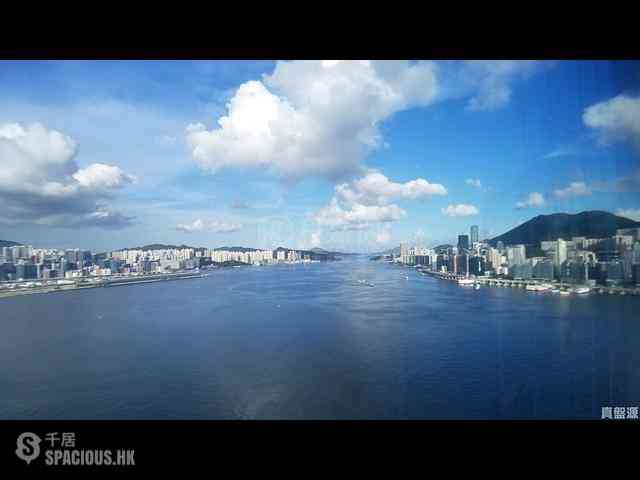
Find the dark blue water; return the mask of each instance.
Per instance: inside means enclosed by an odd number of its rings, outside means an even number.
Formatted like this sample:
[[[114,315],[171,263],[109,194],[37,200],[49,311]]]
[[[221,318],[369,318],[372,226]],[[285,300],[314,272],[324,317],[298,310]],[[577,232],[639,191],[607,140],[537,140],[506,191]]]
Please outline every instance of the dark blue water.
[[[0,299],[0,419],[201,419],[530,418],[600,418],[602,406],[637,406],[640,402],[640,297],[597,295],[564,297],[505,288],[467,289],[454,284],[422,276],[408,269],[362,259],[323,264],[235,268],[215,271],[208,278]],[[358,278],[375,283],[373,288],[357,285]]]

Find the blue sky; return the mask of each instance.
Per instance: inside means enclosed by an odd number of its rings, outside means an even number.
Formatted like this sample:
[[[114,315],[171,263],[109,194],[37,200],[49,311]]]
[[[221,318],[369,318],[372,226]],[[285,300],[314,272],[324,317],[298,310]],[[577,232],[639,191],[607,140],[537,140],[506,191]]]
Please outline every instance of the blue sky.
[[[640,62],[568,61],[542,62],[430,62],[111,61],[0,62],[0,191],[0,237],[44,247],[78,247],[100,250],[158,242],[205,246],[240,245],[271,248],[282,245],[298,248],[318,247],[356,251],[378,251],[405,241],[430,245],[450,241],[476,223],[484,237],[499,234],[538,214],[600,209],[640,219]]]

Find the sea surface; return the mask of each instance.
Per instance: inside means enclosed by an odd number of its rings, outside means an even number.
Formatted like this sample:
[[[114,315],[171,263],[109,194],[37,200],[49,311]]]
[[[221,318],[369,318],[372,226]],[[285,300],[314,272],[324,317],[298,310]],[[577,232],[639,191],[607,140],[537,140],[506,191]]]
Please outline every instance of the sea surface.
[[[421,275],[411,269],[356,257],[332,263],[219,269],[205,278],[16,297],[0,299],[0,419],[423,419],[600,418],[602,406],[637,406],[640,402],[640,297],[597,295],[564,297],[509,288],[486,287],[476,290]],[[370,281],[374,287],[359,284],[358,280]]]

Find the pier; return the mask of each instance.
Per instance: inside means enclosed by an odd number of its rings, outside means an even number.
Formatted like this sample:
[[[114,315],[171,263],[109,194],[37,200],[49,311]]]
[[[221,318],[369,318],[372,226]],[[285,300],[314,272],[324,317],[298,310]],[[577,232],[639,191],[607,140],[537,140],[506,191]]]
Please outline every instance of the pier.
[[[461,279],[471,278],[475,283],[486,286],[517,288],[525,288],[528,286],[536,286],[546,284],[562,290],[577,287],[574,285],[562,282],[554,283],[542,280],[505,279],[482,277],[469,277],[452,273],[439,272],[423,269],[417,269],[420,273],[441,279],[456,282]],[[593,287],[589,287],[592,293],[616,295],[633,295],[640,296],[640,287],[625,287],[597,285]]]

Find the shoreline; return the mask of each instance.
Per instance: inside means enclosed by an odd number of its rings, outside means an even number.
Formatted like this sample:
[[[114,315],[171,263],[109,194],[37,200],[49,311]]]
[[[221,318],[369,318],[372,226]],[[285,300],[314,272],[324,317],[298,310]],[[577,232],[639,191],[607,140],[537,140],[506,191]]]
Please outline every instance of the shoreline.
[[[140,275],[125,277],[119,277],[112,279],[106,279],[92,282],[82,281],[73,281],[73,284],[54,284],[39,286],[15,288],[16,289],[4,289],[0,290],[0,299],[24,295],[54,293],[58,293],[99,288],[109,288],[121,286],[132,285],[199,278],[204,278],[208,274],[200,272],[195,273],[179,272],[181,273],[145,275]]]
[[[562,283],[553,286],[559,289],[568,289],[572,294],[583,295],[593,293],[626,296],[624,295],[636,296],[640,296],[640,287],[616,287],[600,285],[589,287],[589,292],[585,293],[575,293],[571,291],[575,288],[579,288],[582,286]],[[512,280],[506,279],[477,277],[473,278],[469,277],[473,282],[483,286],[514,288],[525,289],[530,285],[537,285],[548,284],[551,283],[538,280]],[[420,274],[437,278],[441,280],[457,282],[458,280],[466,277],[448,273],[435,272],[430,270],[416,269]],[[534,293],[550,293],[549,290],[528,290]]]

